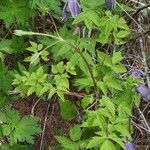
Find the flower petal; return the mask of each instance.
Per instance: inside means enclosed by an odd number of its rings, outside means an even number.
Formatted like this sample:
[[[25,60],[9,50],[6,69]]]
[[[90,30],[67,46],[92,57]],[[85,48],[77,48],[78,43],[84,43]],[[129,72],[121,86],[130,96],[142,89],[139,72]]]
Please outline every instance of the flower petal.
[[[130,76],[143,77],[144,76],[144,72],[140,69],[132,69],[129,73],[132,75]]]
[[[145,97],[145,99],[150,101],[150,89],[144,85],[141,84],[136,87],[137,92],[139,92],[144,99]]]
[[[115,0],[105,0],[105,2],[107,9],[112,10],[115,8],[115,3],[116,5]]]
[[[68,6],[72,16],[74,18],[79,14],[81,9],[80,10],[80,6],[77,0],[68,0]]]
[[[64,6],[63,8],[62,15],[63,20],[67,18],[68,15],[69,17],[69,14],[67,10],[68,5],[68,1],[67,1]]]
[[[135,150],[135,145],[132,143],[128,141],[125,143],[125,149],[128,150]]]

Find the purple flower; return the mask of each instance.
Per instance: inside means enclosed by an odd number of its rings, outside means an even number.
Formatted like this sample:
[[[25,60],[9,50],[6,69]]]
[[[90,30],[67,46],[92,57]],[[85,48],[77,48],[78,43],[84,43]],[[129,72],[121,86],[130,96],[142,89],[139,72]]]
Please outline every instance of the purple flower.
[[[125,150],[135,150],[135,145],[132,143],[128,141],[126,141],[125,144]]]
[[[136,87],[136,91],[141,94],[141,95],[144,101],[145,100],[149,100],[150,102],[150,89],[146,86],[142,84],[138,84]],[[132,76],[134,76],[138,78],[142,81],[144,82],[143,78],[145,75],[143,71],[139,69],[133,69],[128,73]]]
[[[141,96],[147,100],[149,100],[150,102],[150,89],[144,85],[141,84],[136,87],[137,92],[141,94]]]
[[[78,16],[77,15],[80,13],[81,9],[80,6],[78,2],[78,0],[67,0],[66,4],[64,6],[62,13],[63,20],[70,15],[71,12],[71,16],[74,18]]]
[[[107,9],[112,10],[115,8],[115,3],[116,5],[115,0],[105,0],[105,2]]]
[[[135,76],[139,78],[139,79],[143,78],[144,74],[144,72],[140,69],[133,69],[128,73],[132,76]]]

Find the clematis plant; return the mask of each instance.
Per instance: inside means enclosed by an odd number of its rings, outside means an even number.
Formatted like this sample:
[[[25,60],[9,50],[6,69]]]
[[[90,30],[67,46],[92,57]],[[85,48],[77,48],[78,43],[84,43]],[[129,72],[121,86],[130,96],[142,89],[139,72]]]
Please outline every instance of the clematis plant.
[[[78,2],[78,0],[67,0],[67,1],[64,6],[62,13],[63,20],[67,18],[69,15],[70,17],[70,13],[73,18],[78,17],[76,16],[80,13],[81,9],[80,6]]]

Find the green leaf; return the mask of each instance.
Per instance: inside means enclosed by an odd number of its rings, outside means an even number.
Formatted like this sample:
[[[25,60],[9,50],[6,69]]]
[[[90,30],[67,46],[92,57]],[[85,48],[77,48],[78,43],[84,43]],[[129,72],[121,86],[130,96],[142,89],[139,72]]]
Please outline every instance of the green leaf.
[[[33,52],[37,52],[38,50],[38,44],[34,42],[30,41],[31,47],[26,48],[27,50]]]
[[[75,69],[73,65],[69,62],[68,61],[66,66],[65,64],[65,68],[67,72],[73,75],[76,75]]]
[[[12,41],[10,40],[1,40],[0,45],[0,51],[3,52],[11,53],[12,52],[12,48],[11,47]]]
[[[97,136],[93,136],[95,137],[91,137],[93,138],[88,141],[87,149],[91,149],[92,148],[97,147],[101,144],[102,140],[102,137]]]
[[[30,87],[28,90],[27,95],[28,96],[34,93],[35,92],[35,88],[34,87]]]
[[[52,73],[56,74],[59,73],[61,74],[64,73],[65,69],[63,62],[61,62],[56,65],[52,65]]]
[[[11,145],[7,144],[3,144],[1,147],[1,150],[31,150],[33,147],[30,145],[31,146],[27,145],[15,144]]]
[[[22,118],[17,126],[17,127],[14,133],[14,137],[19,141],[27,141],[29,143],[33,144],[34,142],[33,135],[34,135],[41,132],[41,129],[38,127],[37,120],[38,122],[37,118],[31,117],[26,117]]]
[[[71,120],[76,116],[76,112],[75,107],[72,103],[66,100],[62,101],[63,100],[59,100],[60,110],[61,116],[66,120]]]
[[[83,12],[78,15],[73,22],[73,24],[77,24],[83,21],[84,21],[85,24],[88,29],[91,30],[93,26],[94,25],[99,26],[99,21],[98,20],[100,19],[98,15],[96,14],[98,13],[93,12],[95,11],[89,10],[84,12]]]
[[[94,99],[92,95],[90,96],[85,96],[82,100],[82,104],[81,105],[83,109],[85,109],[91,104],[94,102]]]
[[[8,27],[14,22],[15,22],[16,19],[17,21],[17,23],[20,24],[24,25],[26,22],[24,21],[28,21],[25,19],[28,19],[29,15],[28,17],[30,10],[29,12],[30,7],[29,9],[30,4],[29,1],[23,0],[25,1],[19,0],[14,0],[11,2],[8,0],[4,0],[6,1],[1,1],[0,10],[1,12],[0,19],[4,20],[4,21],[6,25],[6,27]]]
[[[107,66],[109,67],[112,66],[112,62],[110,56],[109,56],[103,52],[100,52],[99,50],[98,55],[99,61],[103,63]]]
[[[56,93],[56,89],[54,87],[50,87],[50,90],[48,95],[48,99],[51,99],[54,94]]]
[[[105,140],[105,142],[100,146],[100,150],[116,150],[116,149],[113,143],[109,140]]]
[[[114,52],[112,58],[112,64],[115,64],[120,63],[121,59],[122,61],[123,59],[121,52],[117,51],[119,52]]]
[[[81,89],[85,89],[83,88],[88,89],[92,87],[93,87],[93,83],[90,77],[86,78],[80,78],[75,80],[75,86],[78,86],[80,90]]]
[[[11,85],[13,78],[13,72],[9,71],[5,65],[3,65],[5,64],[0,61],[0,93],[3,93],[8,94],[8,91],[11,90]]]
[[[119,81],[120,80],[114,77],[112,77],[108,75],[107,75],[103,78],[104,82],[108,85],[108,87],[119,90],[122,90],[122,87]]]
[[[70,136],[71,140],[76,141],[80,140],[81,136],[81,129],[79,125],[76,125],[70,129]]]
[[[72,141],[63,136],[55,136],[57,140],[62,146],[63,147],[67,150],[76,150],[76,148],[72,142]]]
[[[58,0],[54,0],[48,1],[50,0],[46,0],[42,1],[35,1],[36,3],[34,4],[37,4],[39,8],[40,11],[45,14],[46,13],[50,12],[50,11],[55,15],[53,16],[58,15],[60,16],[61,12],[61,6],[60,8],[61,2]]]
[[[45,50],[44,49],[41,53],[41,57],[44,61],[48,61],[49,59],[48,58],[49,52]]]
[[[105,82],[99,81],[97,82],[97,86],[101,89],[105,96],[106,94],[107,96],[107,84]]]
[[[125,66],[123,65],[118,64],[120,65],[115,65],[111,66],[112,70],[116,73],[123,73],[127,72],[127,70]]]
[[[38,64],[40,59],[39,58],[40,54],[37,52],[35,53],[31,56],[30,63],[31,64],[37,65]]]
[[[113,141],[114,141],[120,145],[123,149],[125,149],[125,145],[122,139],[119,137],[113,134],[112,134],[108,137]]]
[[[119,38],[126,38],[130,33],[131,32],[124,30],[122,30],[118,32],[116,36]]]
[[[106,110],[111,113],[111,116],[115,116],[116,111],[115,110],[115,105],[112,100],[107,97],[103,96],[101,100],[101,106],[105,106],[105,108],[109,110]],[[110,119],[111,119],[111,118],[110,117]]]
[[[40,66],[36,72],[36,76],[37,78],[41,78],[43,76],[44,72],[43,68],[41,67]]]
[[[61,101],[65,101],[64,94],[61,90],[57,90],[57,94],[59,97]]]
[[[33,135],[37,134],[41,132],[41,130],[38,126],[38,119],[34,117],[28,117],[28,116],[21,118],[18,112],[14,110],[10,109],[8,109],[6,110],[0,114],[1,121],[2,121],[6,124],[2,124],[3,137],[4,136],[8,137],[10,144],[10,145],[14,144],[18,142],[27,142],[33,144],[34,142],[33,138],[34,139]]]

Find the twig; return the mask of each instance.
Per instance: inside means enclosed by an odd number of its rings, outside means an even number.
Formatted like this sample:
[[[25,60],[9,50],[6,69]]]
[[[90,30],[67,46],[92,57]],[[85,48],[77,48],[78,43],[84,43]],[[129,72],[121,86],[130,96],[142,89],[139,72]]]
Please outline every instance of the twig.
[[[48,115],[49,110],[50,106],[50,99],[47,107],[47,108],[45,117],[44,122],[42,134],[41,139],[40,145],[40,149],[38,150],[42,150],[43,148],[43,143],[45,132],[46,126]]]
[[[147,132],[149,132],[150,134],[150,126],[149,126],[147,121],[145,117],[139,108],[137,106],[137,110],[138,110],[140,115],[144,122],[147,128]]]
[[[144,68],[146,76],[148,86],[150,89],[150,80],[148,72],[148,68],[146,56],[145,52],[144,48],[145,49],[143,41],[143,38],[142,40],[143,37],[140,37],[139,39],[140,49],[141,47],[141,52],[143,59]],[[142,32],[141,26],[139,24],[138,26],[138,31],[141,32]],[[141,21],[141,19],[140,15],[138,19],[139,21],[140,23]]]
[[[144,113],[147,108],[150,104],[150,103],[149,101],[143,110],[142,113]]]
[[[140,125],[136,123],[132,120],[131,119],[132,124],[140,131],[141,135],[143,135],[143,131],[142,133],[141,129],[145,130],[146,129],[140,126]]]
[[[130,1],[140,5],[143,6],[147,5],[143,3],[135,0],[130,0]],[[148,8],[149,9],[150,11],[150,8]]]
[[[86,109],[86,111],[90,109],[96,105],[98,103],[99,99],[96,99],[96,101]]]
[[[150,3],[147,4],[143,6],[142,6],[135,11],[132,15],[133,18],[141,11],[148,8],[149,6],[150,8]]]
[[[128,42],[131,41],[135,40],[143,36],[145,36],[150,33],[150,28],[148,29],[144,32],[138,33],[133,37],[128,40]]]
[[[150,80],[149,76],[148,69],[147,61],[145,51],[142,51],[142,54],[144,66],[146,77],[148,86],[150,89]]]
[[[145,31],[141,25],[133,18],[132,17],[118,2],[116,2],[119,7],[126,13],[131,20],[133,20],[134,23],[138,26],[139,26],[142,31],[145,32]],[[150,39],[149,35],[148,38]]]
[[[35,103],[32,108],[31,112],[31,116],[32,114],[34,117],[34,112],[35,108],[41,99],[39,98]]]
[[[66,93],[65,91],[65,95],[73,96],[79,98],[83,98],[85,95],[85,93],[79,93],[67,91]]]
[[[138,13],[145,9],[149,8],[150,7],[150,3],[149,3],[145,5],[143,5],[136,10],[136,11],[131,15],[133,19],[134,18],[138,15]],[[130,25],[132,20],[130,17],[130,21],[129,19],[128,23]]]
[[[57,27],[52,15],[49,13],[49,15],[51,19],[56,32],[59,37],[60,37]]]

